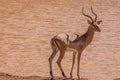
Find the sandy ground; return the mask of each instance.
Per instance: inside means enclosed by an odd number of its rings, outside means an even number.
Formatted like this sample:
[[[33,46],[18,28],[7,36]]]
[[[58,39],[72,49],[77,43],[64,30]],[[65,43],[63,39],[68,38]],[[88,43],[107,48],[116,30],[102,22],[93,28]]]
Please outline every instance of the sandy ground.
[[[52,80],[48,77],[44,77],[36,76],[31,76],[25,77],[12,75],[3,73],[0,73],[0,80]],[[54,80],[65,80],[61,77],[54,77]],[[86,78],[85,78],[81,78],[81,80],[90,80]],[[120,80],[120,78],[116,78],[118,79],[112,79],[115,80]],[[70,79],[65,79],[68,80],[72,80]],[[76,79],[71,79],[74,80],[78,80]]]
[[[88,26],[87,22],[87,18],[83,16],[81,12],[82,6],[86,7],[85,8],[85,12],[89,14],[94,17],[91,13],[90,10],[90,6],[92,5],[94,9],[94,10],[98,15],[98,20],[102,20],[103,22],[99,25],[102,31],[103,32],[97,33],[96,33],[92,42],[85,50],[82,55],[81,59],[80,72],[81,77],[89,80],[119,80],[120,76],[120,26],[119,28],[120,22],[120,0],[0,0],[0,72],[1,72],[0,76],[0,80],[37,80],[44,79],[48,80],[50,78],[49,71],[48,59],[51,54],[50,41],[51,38],[55,35],[59,33],[71,33],[69,34],[77,33],[81,35],[87,30]],[[69,73],[71,68],[72,58],[72,52],[66,52],[66,53],[62,62],[62,65],[65,72],[68,77],[69,77]],[[57,79],[62,79],[61,77],[61,73],[56,63],[59,54],[57,54],[53,62],[53,71],[55,76],[58,76]],[[77,78],[76,74],[77,70],[77,68],[76,63],[74,69],[73,74],[74,78]],[[11,74],[9,75],[6,74]],[[13,75],[18,75],[16,76]],[[22,77],[19,76],[24,76]]]
[[[36,76],[31,76],[25,77],[12,75],[3,73],[0,73],[0,80],[52,80],[48,77],[44,77]],[[54,77],[54,80],[65,80],[61,77]],[[86,78],[81,78],[81,80],[89,80]],[[74,79],[72,80],[76,80],[78,79]],[[66,79],[69,80],[71,79]]]

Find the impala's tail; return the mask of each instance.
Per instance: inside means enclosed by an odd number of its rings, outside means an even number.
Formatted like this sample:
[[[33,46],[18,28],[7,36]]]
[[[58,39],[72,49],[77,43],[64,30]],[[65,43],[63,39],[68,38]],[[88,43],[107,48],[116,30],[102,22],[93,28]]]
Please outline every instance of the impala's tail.
[[[67,34],[61,34],[57,35],[51,39],[51,46],[53,50],[55,49],[56,50],[60,50],[64,44],[64,46],[70,45],[69,44],[70,40],[69,39],[69,35]]]

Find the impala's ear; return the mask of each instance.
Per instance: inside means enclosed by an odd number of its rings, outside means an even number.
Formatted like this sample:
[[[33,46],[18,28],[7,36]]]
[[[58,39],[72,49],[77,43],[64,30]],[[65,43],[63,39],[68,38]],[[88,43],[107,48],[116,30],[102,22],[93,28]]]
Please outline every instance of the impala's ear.
[[[89,20],[87,20],[88,24],[89,24],[93,23]]]
[[[96,24],[99,24],[103,21],[101,20],[96,22],[98,23]]]

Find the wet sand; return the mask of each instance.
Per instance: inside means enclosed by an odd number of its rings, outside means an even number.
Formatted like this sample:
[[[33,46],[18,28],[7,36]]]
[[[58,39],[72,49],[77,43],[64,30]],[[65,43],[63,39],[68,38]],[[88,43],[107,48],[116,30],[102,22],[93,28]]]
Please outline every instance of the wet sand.
[[[34,80],[36,79],[36,80],[40,78],[47,79],[50,77],[49,72],[49,68],[48,59],[52,52],[50,46],[50,39],[55,35],[59,33],[77,33],[81,36],[87,30],[88,26],[87,22],[87,18],[83,16],[81,12],[82,6],[86,7],[85,8],[85,12],[90,15],[94,17],[91,13],[90,10],[90,6],[92,5],[94,9],[94,10],[98,15],[98,20],[102,20],[103,22],[99,25],[102,31],[103,32],[97,33],[96,33],[92,42],[84,51],[82,54],[80,66],[80,73],[81,77],[90,80],[119,80],[120,76],[120,25],[120,0],[1,0],[0,3],[0,70],[1,74],[0,79],[5,80],[3,79],[8,80],[12,79],[12,75],[22,76],[25,77],[29,76],[33,76],[33,77],[28,77]],[[72,52],[66,52],[66,53],[62,62],[62,65],[65,72],[68,77],[70,72],[72,61]],[[61,73],[56,63],[59,53],[58,53],[55,58],[53,62],[53,71],[55,76],[58,76],[58,79],[62,77]],[[77,70],[76,62],[75,65],[73,73],[74,78],[76,79],[77,78],[76,74]],[[2,74],[2,72],[8,74],[10,74],[11,76]],[[33,79],[34,76],[35,79]],[[35,78],[34,75],[36,76]]]

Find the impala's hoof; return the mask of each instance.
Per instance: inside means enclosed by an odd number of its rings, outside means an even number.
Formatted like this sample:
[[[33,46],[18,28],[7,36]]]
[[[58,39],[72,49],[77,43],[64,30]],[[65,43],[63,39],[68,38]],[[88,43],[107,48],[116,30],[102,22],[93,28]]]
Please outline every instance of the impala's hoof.
[[[50,80],[54,80],[54,78],[52,76]]]
[[[78,79],[79,80],[81,80],[79,76]]]
[[[70,75],[70,79],[74,78],[72,77],[74,76]]]
[[[80,80],[80,76],[78,74],[78,80]]]

